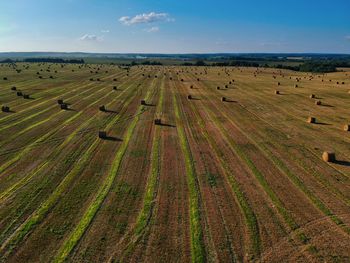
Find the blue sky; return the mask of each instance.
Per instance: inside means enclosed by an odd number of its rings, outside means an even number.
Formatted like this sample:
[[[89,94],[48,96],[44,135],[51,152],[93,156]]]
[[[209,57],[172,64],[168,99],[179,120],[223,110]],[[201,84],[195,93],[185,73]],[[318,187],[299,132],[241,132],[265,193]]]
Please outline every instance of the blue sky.
[[[350,0],[244,0],[186,0],[62,0],[0,0],[0,52],[15,51],[69,51],[102,52],[197,53],[230,52],[310,52],[333,53],[350,53]]]

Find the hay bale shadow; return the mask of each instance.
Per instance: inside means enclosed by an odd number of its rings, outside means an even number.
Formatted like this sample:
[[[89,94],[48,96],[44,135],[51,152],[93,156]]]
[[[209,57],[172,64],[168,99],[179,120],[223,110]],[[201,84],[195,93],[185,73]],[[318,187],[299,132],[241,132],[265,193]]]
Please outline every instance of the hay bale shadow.
[[[106,137],[102,139],[104,140],[116,142],[120,142],[124,140],[121,139],[116,137],[110,136],[106,136]]]
[[[174,128],[176,128],[176,126],[171,124],[164,123],[160,123],[162,124],[159,124],[159,126],[169,127]]]
[[[118,114],[118,112],[113,110],[107,110],[107,109],[103,112],[110,113]]]
[[[350,167],[350,162],[348,161],[340,161],[336,160],[335,162],[334,160],[334,163],[339,165],[346,166]]]
[[[321,125],[323,125],[328,126],[332,124],[321,122],[315,122],[314,124]]]
[[[326,107],[334,108],[335,106],[327,104],[321,104],[321,106]]]
[[[156,105],[157,104],[147,103],[143,105],[146,106],[155,107]]]

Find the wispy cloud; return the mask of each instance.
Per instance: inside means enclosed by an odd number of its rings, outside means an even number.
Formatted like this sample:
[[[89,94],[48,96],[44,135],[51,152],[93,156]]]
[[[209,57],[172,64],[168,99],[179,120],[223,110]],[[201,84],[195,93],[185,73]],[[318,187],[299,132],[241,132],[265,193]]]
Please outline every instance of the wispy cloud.
[[[151,33],[157,32],[161,29],[159,27],[155,26],[147,29],[145,29],[146,32]]]
[[[100,31],[103,33],[109,33],[111,31],[107,29],[104,29]]]
[[[90,34],[86,34],[79,38],[82,41],[95,41],[99,42],[103,41],[103,36],[98,36]]]
[[[174,21],[174,19],[170,18],[169,14],[165,13],[159,13],[151,12],[147,14],[146,13],[137,15],[133,17],[125,16],[121,17],[119,20],[122,24],[127,25],[142,24],[146,24],[158,22],[167,22]]]

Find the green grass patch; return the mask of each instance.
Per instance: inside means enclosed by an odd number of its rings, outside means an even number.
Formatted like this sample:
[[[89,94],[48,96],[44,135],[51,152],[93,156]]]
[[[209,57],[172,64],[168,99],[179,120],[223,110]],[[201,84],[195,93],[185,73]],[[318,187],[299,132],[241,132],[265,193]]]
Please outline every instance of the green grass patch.
[[[173,99],[175,111],[177,132],[180,140],[180,145],[184,156],[188,187],[189,187],[190,215],[191,246],[191,252],[192,262],[205,262],[206,258],[204,245],[203,238],[203,232],[201,228],[200,198],[200,195],[197,183],[196,178],[197,177],[193,159],[187,139],[184,128],[182,123],[181,116],[179,108],[177,104],[176,96],[173,94]]]
[[[121,163],[128,146],[130,140],[134,131],[140,115],[138,115],[145,110],[145,106],[140,106],[137,113],[131,123],[126,132],[122,143],[119,148],[113,161],[112,166],[105,180],[99,189],[94,199],[69,237],[65,241],[59,250],[53,261],[56,262],[64,262],[79,241],[96,214],[101,205],[108,193],[116,176],[117,176]],[[149,90],[146,97],[146,100],[150,94]]]
[[[261,252],[261,242],[260,237],[259,228],[256,216],[251,207],[247,199],[242,191],[240,186],[231,170],[223,158],[223,154],[220,150],[213,138],[209,135],[205,126],[205,122],[195,110],[195,107],[191,105],[193,111],[195,112],[198,123],[202,129],[202,133],[216,154],[228,179],[230,185],[237,199],[240,208],[243,213],[247,227],[248,227],[249,234],[252,245],[251,250],[251,255],[250,259],[253,260],[255,256],[259,256]]]
[[[55,190],[43,204],[22,224],[8,240],[8,241],[3,244],[0,249],[1,253],[5,251],[7,253],[3,253],[4,257],[12,252],[18,243],[20,243],[37,224],[41,223],[49,211],[59,199],[60,197],[69,186],[71,182],[81,171],[87,164],[101,140],[96,139],[84,153],[84,155],[78,160],[73,168],[64,178]],[[110,122],[107,128],[110,128],[117,120],[121,118],[121,115],[118,115]],[[127,107],[132,100],[135,95],[130,97],[124,102],[124,107]],[[102,187],[99,192],[101,196],[101,190],[104,194],[104,189],[107,187]],[[143,106],[139,111],[140,112],[144,110]],[[138,115],[133,121],[138,120]],[[127,134],[127,138],[132,135]],[[116,157],[120,157],[120,153],[119,155]],[[113,167],[115,168],[115,164]]]

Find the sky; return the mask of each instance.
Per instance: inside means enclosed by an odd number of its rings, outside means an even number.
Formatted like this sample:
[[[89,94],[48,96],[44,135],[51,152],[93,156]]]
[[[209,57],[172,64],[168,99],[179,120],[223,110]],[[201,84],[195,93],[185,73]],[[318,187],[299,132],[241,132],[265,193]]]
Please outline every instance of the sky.
[[[220,52],[239,53],[264,52],[273,53],[343,53],[350,54],[350,0],[207,0],[47,0],[0,0],[0,52],[29,51],[84,52],[115,53],[216,53]]]

